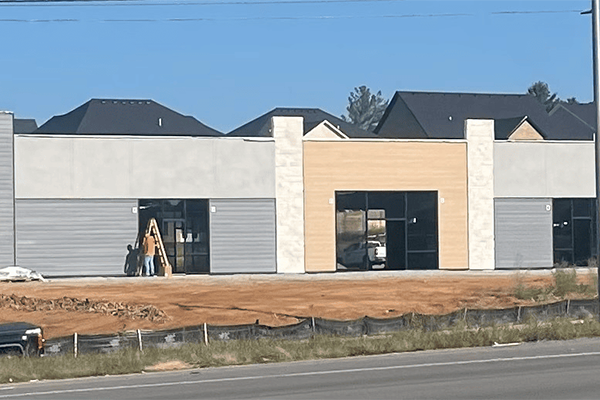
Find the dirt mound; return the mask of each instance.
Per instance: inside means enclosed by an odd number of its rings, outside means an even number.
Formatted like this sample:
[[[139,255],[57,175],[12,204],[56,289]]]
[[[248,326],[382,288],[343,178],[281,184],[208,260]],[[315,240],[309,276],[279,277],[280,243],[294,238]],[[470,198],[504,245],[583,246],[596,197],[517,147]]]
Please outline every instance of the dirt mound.
[[[24,296],[0,294],[0,308],[10,308],[14,310],[31,312],[42,311],[64,310],[74,312],[82,312],[97,313],[119,317],[119,318],[147,320],[157,323],[163,323],[170,319],[165,312],[151,305],[137,305],[120,302],[82,300],[77,298],[65,297],[57,299],[43,299]]]

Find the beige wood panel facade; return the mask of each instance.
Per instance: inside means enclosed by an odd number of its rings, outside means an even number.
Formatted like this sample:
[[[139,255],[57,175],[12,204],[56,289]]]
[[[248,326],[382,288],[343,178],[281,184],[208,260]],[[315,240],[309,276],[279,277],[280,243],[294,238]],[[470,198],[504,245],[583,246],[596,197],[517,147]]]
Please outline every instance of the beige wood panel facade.
[[[467,176],[467,150],[465,142],[421,142],[355,141],[304,141],[305,220],[306,272],[336,271],[336,250],[335,192],[348,190],[367,191],[438,191],[439,269],[468,269]]]

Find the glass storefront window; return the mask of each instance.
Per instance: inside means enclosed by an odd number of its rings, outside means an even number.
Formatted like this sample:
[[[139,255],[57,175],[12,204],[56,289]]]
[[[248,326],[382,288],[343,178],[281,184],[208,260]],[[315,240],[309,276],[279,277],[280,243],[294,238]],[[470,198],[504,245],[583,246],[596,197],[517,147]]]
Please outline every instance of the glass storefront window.
[[[553,199],[553,240],[554,260],[555,264],[563,262],[574,265],[587,265],[589,260],[595,256],[594,244],[594,221],[595,219],[594,208],[595,199],[585,198],[576,198],[572,199]]]
[[[397,269],[428,269],[437,268],[437,192],[337,192],[336,197],[337,239],[336,243],[338,270]]]
[[[208,200],[188,199],[153,199],[139,201],[139,220],[140,236],[141,238],[150,218],[155,218],[158,223],[166,252],[175,273],[209,273],[209,235],[208,212]]]

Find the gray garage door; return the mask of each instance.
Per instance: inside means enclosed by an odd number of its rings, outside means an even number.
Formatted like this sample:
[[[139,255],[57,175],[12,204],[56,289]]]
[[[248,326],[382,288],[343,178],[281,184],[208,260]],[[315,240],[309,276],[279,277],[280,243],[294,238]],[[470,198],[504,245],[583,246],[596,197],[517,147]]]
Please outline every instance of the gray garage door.
[[[495,199],[495,235],[496,269],[510,269],[549,268],[553,265],[552,242],[552,199]]]
[[[211,273],[255,273],[276,272],[275,199],[216,199],[210,201],[209,209],[210,229],[210,254],[211,258],[210,265]]]
[[[137,213],[132,212],[137,209],[137,200],[16,200],[17,230],[17,262],[19,266],[29,268],[48,276],[117,275],[122,274],[128,244],[135,244],[138,224]]]

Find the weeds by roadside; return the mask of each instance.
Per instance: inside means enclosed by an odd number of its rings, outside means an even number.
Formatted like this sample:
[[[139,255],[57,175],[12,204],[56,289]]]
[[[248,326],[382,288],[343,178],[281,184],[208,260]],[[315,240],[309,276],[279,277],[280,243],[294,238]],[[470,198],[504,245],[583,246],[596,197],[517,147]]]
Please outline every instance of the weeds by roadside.
[[[191,344],[169,349],[147,349],[142,352],[130,349],[110,354],[82,355],[76,358],[68,356],[37,358],[0,358],[0,383],[107,375],[112,375],[150,371],[157,364],[173,362],[200,368],[209,367],[332,358],[437,349],[485,346],[501,343],[547,340],[560,340],[600,336],[600,323],[593,318],[576,323],[564,318],[542,323],[532,319],[518,326],[507,325],[476,329],[471,329],[462,322],[450,329],[441,331],[430,331],[416,329],[375,336],[366,336],[354,338],[327,336],[317,336],[309,340],[296,341],[284,340],[250,340],[212,343],[208,346],[201,344]]]
[[[553,285],[545,287],[530,287],[524,284],[522,272],[517,273],[515,277],[516,283],[512,294],[517,298],[524,300],[532,300],[538,302],[544,302],[552,300],[563,299],[571,294],[578,295],[585,298],[593,298],[597,292],[597,274],[590,271],[587,279],[587,283],[578,283],[577,271],[574,269],[565,268],[565,266],[560,265],[552,274],[554,281]]]

